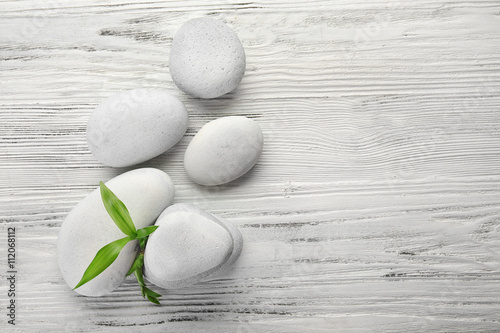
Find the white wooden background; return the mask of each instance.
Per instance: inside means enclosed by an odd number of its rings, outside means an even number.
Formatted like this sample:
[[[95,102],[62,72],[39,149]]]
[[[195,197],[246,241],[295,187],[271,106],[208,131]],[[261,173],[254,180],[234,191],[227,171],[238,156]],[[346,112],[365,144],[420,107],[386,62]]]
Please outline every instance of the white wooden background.
[[[0,255],[1,294],[0,331],[27,332],[162,332],[428,332],[500,332],[500,2],[491,0],[366,1],[362,0],[160,1],[87,0],[1,1],[0,6]],[[181,290],[158,290],[164,295],[161,308],[143,300],[132,278],[109,297],[85,298],[70,291],[59,274],[55,247],[59,227],[69,211],[99,183],[132,168],[114,169],[99,164],[90,154],[85,141],[86,122],[95,105],[114,92],[141,87],[160,87],[181,98],[190,112],[190,125],[186,136],[172,151],[143,164],[165,170],[176,184],[176,202],[191,202],[238,225],[245,239],[244,250],[234,269],[219,279]],[[198,100],[179,92],[169,76],[168,59],[172,36],[182,23],[198,16],[210,16],[227,23],[239,34],[247,54],[247,72],[236,92],[217,100]],[[257,166],[243,178],[223,187],[205,188],[193,185],[182,169],[183,152],[196,131],[207,121],[226,115],[245,115],[258,121],[266,136],[265,150]],[[17,316],[15,329],[7,323],[7,229],[10,225],[17,228]]]

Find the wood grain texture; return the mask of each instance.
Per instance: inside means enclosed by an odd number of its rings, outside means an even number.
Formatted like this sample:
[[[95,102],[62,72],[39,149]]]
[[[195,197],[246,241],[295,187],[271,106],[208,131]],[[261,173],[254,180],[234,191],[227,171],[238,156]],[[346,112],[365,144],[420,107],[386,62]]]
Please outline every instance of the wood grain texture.
[[[0,223],[1,331],[24,332],[163,332],[333,332],[500,332],[500,19],[499,1],[326,1],[155,1],[24,1],[0,1]],[[193,203],[238,225],[245,239],[244,251],[232,270],[215,280],[180,290],[158,290],[164,295],[161,308],[144,301],[131,278],[111,296],[87,299],[69,291],[58,271],[55,246],[58,230],[67,213],[102,180],[107,180],[132,168],[112,169],[97,163],[86,146],[85,130],[89,115],[100,101],[116,91],[142,87],[159,87],[179,97],[189,110],[190,124],[187,134],[172,150],[142,165],[166,170],[176,185],[176,202]],[[216,100],[198,100],[180,92],[169,77],[168,58],[173,33],[188,19],[208,15],[223,21],[239,34],[247,54],[247,72],[237,91]],[[198,129],[210,120],[227,115],[245,115],[259,122],[267,139],[261,160],[247,175],[227,185],[207,188],[192,184],[181,166],[184,150]],[[6,324],[7,228],[16,226],[18,259],[17,326]]]

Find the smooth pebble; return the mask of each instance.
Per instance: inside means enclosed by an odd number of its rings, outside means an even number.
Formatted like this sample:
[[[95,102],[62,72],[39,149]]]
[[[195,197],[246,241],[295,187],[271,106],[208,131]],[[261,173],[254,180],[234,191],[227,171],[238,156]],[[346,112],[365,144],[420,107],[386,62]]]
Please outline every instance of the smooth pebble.
[[[195,206],[187,204],[174,204],[166,209],[160,216],[155,224],[159,226],[149,238],[145,249],[144,264],[145,276],[152,283],[163,288],[179,288],[208,279],[220,274],[236,261],[242,250],[243,240],[239,230],[232,224],[202,210]]]
[[[115,224],[107,212],[102,202],[99,187],[79,203],[69,214],[64,221],[60,229],[57,242],[58,263],[63,277],[69,287],[74,288],[82,277],[84,272],[92,261],[96,254],[103,246],[121,238],[126,237]],[[150,168],[143,168],[127,172],[109,180],[106,184],[127,207],[137,229],[152,225],[164,209],[172,203],[174,194],[174,186],[169,176],[161,170]],[[94,279],[74,291],[86,296],[99,296],[110,293],[122,283],[136,256],[138,249],[138,241],[132,241],[125,246],[114,263]]]
[[[183,103],[175,97],[161,90],[155,89],[136,89],[118,93],[104,100],[93,112],[89,120],[87,128],[87,140],[90,150],[97,160],[108,166],[117,167],[125,167],[144,162],[163,153],[172,147],[182,138],[188,127],[188,113]]]
[[[236,88],[242,79],[245,71],[246,62],[245,53],[241,42],[235,32],[222,22],[208,17],[203,17],[190,20],[181,26],[173,38],[169,61],[170,73],[175,84],[183,91],[196,97],[208,99],[218,97],[230,92]]]
[[[184,167],[189,177],[195,182],[201,185],[220,185],[231,181],[241,176],[250,170],[256,163],[263,149],[263,134],[258,124],[254,121],[248,118],[241,116],[230,116],[216,119],[204,125],[194,137],[187,147],[184,158]]]

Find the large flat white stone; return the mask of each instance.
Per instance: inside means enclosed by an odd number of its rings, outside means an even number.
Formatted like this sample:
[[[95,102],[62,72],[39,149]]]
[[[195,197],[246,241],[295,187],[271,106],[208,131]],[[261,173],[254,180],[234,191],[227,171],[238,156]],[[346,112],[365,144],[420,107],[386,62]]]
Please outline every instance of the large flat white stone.
[[[159,287],[168,288],[178,288],[202,281],[212,277],[222,272],[235,262],[241,252],[243,241],[239,230],[230,223],[191,205],[185,204],[174,204],[165,210],[158,219],[156,223],[159,227],[148,239],[144,259],[145,275],[148,280]]]
[[[188,126],[188,113],[183,103],[175,97],[161,90],[155,89],[135,89],[112,95],[95,108],[88,122],[87,129],[87,141],[90,150],[97,160],[106,165],[114,167],[125,167],[144,162],[165,152],[177,143],[184,135]]]
[[[108,214],[102,202],[99,187],[85,198],[68,214],[59,231],[57,246],[58,260],[61,273],[69,287],[74,288],[80,280],[88,266],[101,248],[111,242],[126,236],[119,229]],[[174,186],[168,175],[161,170],[150,168],[143,168],[127,172],[109,180],[106,184],[127,207],[137,229],[152,225],[163,210],[172,203],[174,192]],[[138,241],[132,241],[123,248],[115,262],[93,280],[75,290],[78,293],[88,296],[98,296],[110,293],[122,283],[136,256],[138,249]]]

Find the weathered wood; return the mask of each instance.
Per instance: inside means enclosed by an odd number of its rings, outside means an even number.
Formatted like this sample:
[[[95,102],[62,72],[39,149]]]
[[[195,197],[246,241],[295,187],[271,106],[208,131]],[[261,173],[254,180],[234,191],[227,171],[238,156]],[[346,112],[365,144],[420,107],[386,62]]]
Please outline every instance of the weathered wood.
[[[233,1],[0,1],[0,210],[0,262],[2,318],[0,329],[27,332],[113,331],[238,332],[372,332],[498,332],[500,328],[500,15],[499,1],[404,1],[382,2],[350,1],[260,1],[244,3]],[[103,167],[89,153],[85,138],[86,123],[93,108],[104,98],[117,91],[141,87],[160,87],[180,97],[191,113],[188,134],[171,151],[141,165],[165,169],[176,185],[176,202],[191,202],[238,225],[245,239],[244,251],[233,270],[216,280],[180,290],[158,290],[164,295],[161,308],[144,301],[132,278],[111,296],[85,299],[70,291],[58,272],[55,245],[59,228],[67,213],[100,182],[132,168]],[[229,24],[239,34],[247,54],[247,72],[237,91],[216,100],[197,100],[178,91],[168,73],[168,53],[173,34],[185,20],[208,14]],[[181,166],[184,150],[196,131],[208,121],[228,114],[253,117],[262,127],[266,140],[264,152],[255,169],[229,185],[210,188],[193,185]],[[16,227],[17,274],[16,327],[7,324],[7,228]]]

